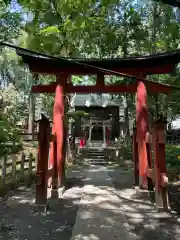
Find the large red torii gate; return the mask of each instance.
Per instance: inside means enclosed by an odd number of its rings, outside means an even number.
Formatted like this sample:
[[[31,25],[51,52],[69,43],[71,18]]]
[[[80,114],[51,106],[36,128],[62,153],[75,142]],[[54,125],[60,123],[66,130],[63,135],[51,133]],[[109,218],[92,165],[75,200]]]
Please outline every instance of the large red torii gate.
[[[67,132],[64,125],[64,97],[66,93],[74,92],[79,93],[118,93],[123,92],[132,93],[136,93],[136,118],[138,147],[139,163],[139,174],[143,182],[146,181],[147,173],[147,167],[149,166],[147,157],[146,136],[149,126],[148,119],[147,96],[146,88],[153,93],[161,92],[167,94],[171,92],[171,86],[152,82],[141,77],[154,74],[163,74],[171,72],[180,60],[180,50],[169,53],[159,54],[149,56],[120,59],[105,59],[101,60],[97,59],[80,59],[58,58],[49,56],[7,44],[2,44],[10,47],[14,47],[23,60],[29,67],[33,73],[44,74],[51,74],[56,75],[56,82],[48,85],[34,85],[32,88],[32,92],[37,93],[50,93],[55,92],[55,98],[53,114],[53,126],[52,133],[56,135],[56,142],[51,144],[50,155],[50,160],[51,168],[54,169],[54,175],[56,180],[53,186],[55,190],[64,185],[64,164],[65,160],[64,147]],[[95,73],[97,76],[96,86],[73,86],[73,84],[70,80],[69,76],[74,75],[94,75]],[[136,80],[134,84],[126,85],[127,84],[119,85],[115,84],[111,85],[106,85],[104,81],[104,75],[114,75],[130,77]],[[43,158],[39,157],[38,160],[38,164],[42,165]]]

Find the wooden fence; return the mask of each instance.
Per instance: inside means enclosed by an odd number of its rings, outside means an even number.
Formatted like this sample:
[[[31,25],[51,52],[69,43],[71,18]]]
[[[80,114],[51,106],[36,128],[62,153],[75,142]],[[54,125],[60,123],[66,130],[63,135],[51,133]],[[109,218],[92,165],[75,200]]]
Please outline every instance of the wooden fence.
[[[18,186],[23,183],[27,185],[31,183],[36,169],[36,163],[35,159],[31,153],[27,155],[23,153],[20,154],[16,154],[9,156],[5,156],[0,159],[0,193],[3,193],[7,191],[12,188],[14,188]]]

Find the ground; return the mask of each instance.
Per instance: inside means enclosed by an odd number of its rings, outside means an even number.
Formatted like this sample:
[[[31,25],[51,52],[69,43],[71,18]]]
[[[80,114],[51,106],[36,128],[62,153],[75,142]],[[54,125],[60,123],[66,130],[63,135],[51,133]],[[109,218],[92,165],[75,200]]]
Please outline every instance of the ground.
[[[69,240],[109,240],[114,239],[130,240],[139,239],[148,240],[152,239],[171,240],[175,240],[180,239],[180,220],[177,216],[163,213],[157,213],[153,205],[147,200],[139,199],[132,188],[132,172],[127,170],[123,170],[118,167],[93,166],[85,167],[74,166],[67,171],[66,191],[61,199],[49,199],[50,207],[47,213],[41,213],[35,210],[34,205],[34,187],[27,189],[20,188],[16,191],[10,193],[7,199],[1,200],[1,208],[0,239],[7,240],[43,240],[50,239],[54,240],[58,239]]]

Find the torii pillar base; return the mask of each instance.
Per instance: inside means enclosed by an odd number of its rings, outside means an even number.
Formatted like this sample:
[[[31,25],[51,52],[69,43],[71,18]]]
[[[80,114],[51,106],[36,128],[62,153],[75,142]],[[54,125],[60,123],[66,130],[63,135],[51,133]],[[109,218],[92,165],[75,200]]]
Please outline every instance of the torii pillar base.
[[[65,191],[65,186],[59,188],[57,189],[52,188],[54,189],[51,189],[51,198],[61,198],[62,196]]]
[[[49,204],[47,203],[47,204],[44,205],[43,203],[42,205],[40,204],[36,205],[36,203],[33,208],[34,212],[38,212],[47,213],[47,212],[49,209]]]
[[[146,189],[142,189],[137,186],[135,188],[136,191],[136,195],[141,198],[145,199],[150,200],[153,202],[155,201],[155,191],[151,191]]]

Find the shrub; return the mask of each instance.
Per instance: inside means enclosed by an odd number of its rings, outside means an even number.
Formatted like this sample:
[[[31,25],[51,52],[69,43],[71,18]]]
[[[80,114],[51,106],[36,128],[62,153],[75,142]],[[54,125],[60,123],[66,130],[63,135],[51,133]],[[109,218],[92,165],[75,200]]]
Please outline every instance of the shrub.
[[[180,166],[180,159],[177,157],[180,156],[180,146],[178,145],[167,144],[166,147],[166,164],[168,168],[174,167],[176,166]]]

